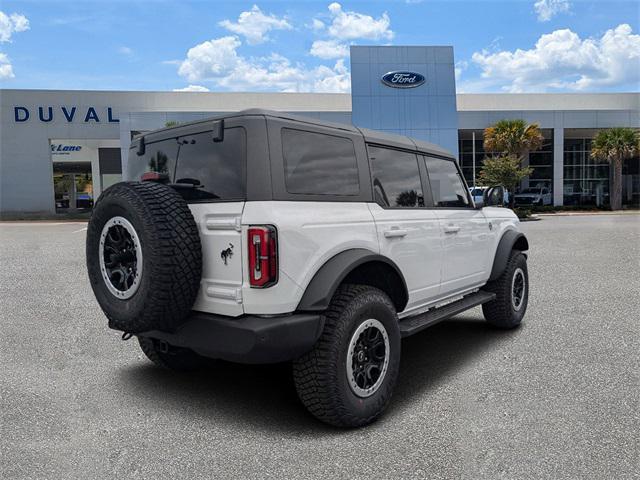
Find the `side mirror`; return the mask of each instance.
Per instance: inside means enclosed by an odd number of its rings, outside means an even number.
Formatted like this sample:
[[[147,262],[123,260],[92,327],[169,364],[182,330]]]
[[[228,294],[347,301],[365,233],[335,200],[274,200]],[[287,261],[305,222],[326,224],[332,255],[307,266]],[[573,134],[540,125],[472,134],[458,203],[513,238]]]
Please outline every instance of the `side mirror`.
[[[503,186],[494,186],[487,189],[483,192],[483,206],[503,206],[505,199],[505,190]]]

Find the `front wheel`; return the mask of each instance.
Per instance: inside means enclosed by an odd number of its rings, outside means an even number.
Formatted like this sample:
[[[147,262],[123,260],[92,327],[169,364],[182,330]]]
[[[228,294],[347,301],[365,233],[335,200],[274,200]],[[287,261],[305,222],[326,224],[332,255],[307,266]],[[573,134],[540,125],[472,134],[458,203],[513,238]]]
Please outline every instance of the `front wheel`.
[[[390,400],[398,376],[400,357],[400,336],[396,311],[388,296],[377,288],[361,285],[343,285],[338,290],[325,314],[324,330],[313,350],[296,360],[293,365],[294,380],[298,394],[303,404],[315,417],[328,424],[341,427],[356,427],[371,423],[382,414]]]
[[[487,322],[500,328],[514,328],[520,325],[527,309],[529,289],[529,282],[526,257],[521,251],[513,250],[510,255],[506,268],[500,277],[484,286],[484,290],[497,294],[496,298],[492,301],[482,305],[483,314]]]

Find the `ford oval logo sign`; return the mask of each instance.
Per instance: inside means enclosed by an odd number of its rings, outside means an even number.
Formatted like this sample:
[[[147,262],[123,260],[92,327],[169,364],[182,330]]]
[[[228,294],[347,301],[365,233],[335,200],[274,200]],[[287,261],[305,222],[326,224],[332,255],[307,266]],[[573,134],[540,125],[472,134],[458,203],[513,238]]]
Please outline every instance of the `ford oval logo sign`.
[[[385,85],[396,88],[415,88],[425,83],[425,77],[421,74],[415,72],[405,71],[393,71],[385,74],[381,79],[381,80]]]

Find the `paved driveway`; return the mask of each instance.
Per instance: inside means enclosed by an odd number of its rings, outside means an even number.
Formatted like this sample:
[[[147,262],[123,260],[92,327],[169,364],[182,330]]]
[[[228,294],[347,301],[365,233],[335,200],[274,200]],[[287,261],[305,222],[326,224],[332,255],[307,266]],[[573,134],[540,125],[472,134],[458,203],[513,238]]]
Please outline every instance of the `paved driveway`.
[[[500,332],[485,326],[478,308],[404,341],[399,385],[387,415],[369,428],[347,431],[331,429],[315,421],[298,402],[287,366],[245,366],[222,364],[201,373],[181,375],[159,370],[144,358],[134,341],[122,342],[116,332],[110,331],[91,293],[84,269],[84,224],[0,224],[0,477],[5,478],[342,478],[638,478],[640,415],[640,267],[640,215],[551,217],[522,225],[532,243],[530,266],[532,293],[524,326],[514,332]]]

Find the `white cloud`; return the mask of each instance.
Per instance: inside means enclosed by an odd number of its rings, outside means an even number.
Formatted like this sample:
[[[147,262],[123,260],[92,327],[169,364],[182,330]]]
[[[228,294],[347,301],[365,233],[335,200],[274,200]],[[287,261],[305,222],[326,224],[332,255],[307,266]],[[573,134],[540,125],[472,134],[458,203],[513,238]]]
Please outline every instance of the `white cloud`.
[[[311,28],[312,30],[317,32],[322,30],[325,28],[325,24],[320,20],[315,18],[312,21]]]
[[[564,13],[569,12],[571,6],[569,0],[537,0],[534,4],[534,9],[538,16],[538,20],[543,22],[551,20],[551,18],[560,13]]]
[[[257,5],[254,5],[250,11],[245,11],[240,14],[237,23],[226,20],[219,22],[219,25],[236,34],[244,36],[248,44],[253,45],[262,43],[268,40],[267,33],[272,30],[290,30],[292,27],[285,17],[279,18],[272,14],[264,14]]]
[[[124,46],[122,46],[118,48],[118,53],[123,54],[121,55],[129,56],[133,55],[134,51],[130,47]]]
[[[29,29],[29,21],[24,15],[15,13],[8,15],[1,11],[0,12],[0,42],[5,43],[11,41],[11,38],[14,33],[25,31]]]
[[[349,49],[348,45],[341,43],[337,40],[315,40],[313,43],[309,53],[314,56],[324,59],[328,59],[343,58],[349,55]]]
[[[348,92],[350,87],[350,76],[343,60],[339,60],[333,67],[321,66],[309,68],[302,64],[292,64],[289,59],[277,54],[258,58],[241,56],[237,51],[242,42],[236,37],[224,37],[200,43],[187,52],[187,57],[180,65],[178,73],[191,82],[209,82],[217,88],[234,91],[276,91],[297,92],[301,91],[324,92]]]
[[[174,92],[208,92],[210,91],[207,87],[199,85],[187,85],[189,86],[183,88],[173,89]]]
[[[632,33],[631,27],[627,24],[621,24],[615,28],[608,30],[599,38],[582,38],[569,29],[558,30],[540,37],[533,48],[528,50],[500,51],[493,53],[487,51],[477,52],[472,55],[472,61],[482,69],[481,77],[490,85],[501,86],[502,90],[513,92],[560,90],[584,91],[619,86],[637,86],[640,82],[640,35]]]
[[[0,52],[0,80],[7,79],[15,77],[11,63],[9,57],[5,54]]]
[[[335,2],[328,6],[329,13],[331,20],[328,26],[321,20],[314,18],[310,29],[316,32],[324,32],[329,38],[325,40],[315,40],[309,52],[313,56],[324,59],[346,58],[349,54],[349,46],[347,42],[358,39],[373,40],[391,40],[395,34],[390,28],[390,19],[386,12],[377,19],[365,14],[351,11],[344,11],[339,3]]]
[[[286,58],[277,54],[273,54],[269,57],[261,59],[246,59],[242,57],[234,69],[226,75],[214,80],[217,85],[228,90],[239,91],[272,90],[286,92],[347,92],[350,88],[350,76],[343,60],[339,60],[333,68],[324,65],[312,68],[308,68],[300,64],[293,64]]]
[[[188,50],[187,58],[179,65],[178,74],[193,82],[205,79],[220,77],[226,75],[236,67],[240,60],[236,51],[241,44],[240,40],[234,36],[227,36],[203,42]]]
[[[394,32],[390,30],[390,18],[385,11],[380,18],[376,19],[371,16],[356,12],[350,11],[343,11],[342,7],[339,3],[335,2],[330,4],[328,8],[330,12],[332,19],[331,23],[328,28],[328,34],[335,39],[344,40],[362,39],[373,40],[391,40],[394,36]]]

